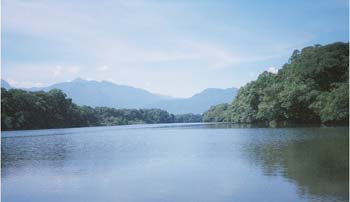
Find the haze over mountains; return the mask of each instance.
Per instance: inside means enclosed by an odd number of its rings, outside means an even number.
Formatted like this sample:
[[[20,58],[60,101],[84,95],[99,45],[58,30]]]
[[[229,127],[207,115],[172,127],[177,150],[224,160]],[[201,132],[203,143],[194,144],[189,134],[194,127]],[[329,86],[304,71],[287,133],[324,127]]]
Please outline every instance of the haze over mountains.
[[[68,97],[72,98],[73,102],[79,105],[85,105],[94,107],[101,106],[120,108],[158,108],[166,110],[171,113],[176,114],[193,113],[200,114],[208,110],[211,106],[223,103],[231,103],[237,93],[238,89],[236,88],[221,89],[211,88],[206,89],[201,92],[196,94],[189,98],[174,98],[169,96],[156,94],[143,89],[122,85],[115,84],[107,81],[97,81],[78,79],[68,82],[57,83],[47,87],[37,88],[39,87],[23,89],[25,90],[34,91],[48,91],[52,89],[59,89],[66,93]],[[11,87],[6,81],[1,80],[2,87],[9,89]]]
[[[10,89],[11,88],[10,84],[6,81],[5,80],[1,80],[1,87],[6,89]]]
[[[217,104],[226,103],[231,103],[235,97],[237,93],[238,89],[234,88],[221,89],[213,88],[208,88],[196,94],[189,98],[179,98],[164,100],[154,103],[145,107],[150,108],[159,108],[164,109],[171,113],[178,114],[191,113],[200,114],[208,110],[212,106]]]

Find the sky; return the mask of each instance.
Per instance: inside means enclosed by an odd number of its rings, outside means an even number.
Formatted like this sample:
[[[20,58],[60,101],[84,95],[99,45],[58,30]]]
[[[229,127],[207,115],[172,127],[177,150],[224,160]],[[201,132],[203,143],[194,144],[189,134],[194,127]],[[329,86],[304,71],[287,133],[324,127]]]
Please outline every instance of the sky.
[[[323,0],[315,1],[295,0],[291,1],[269,0],[222,0],[218,1],[212,0],[158,0],[113,0],[108,1],[68,0],[2,0],[1,24],[1,77],[16,87],[38,87],[81,78],[91,80],[104,80],[145,89],[157,93],[178,97],[188,97],[206,88],[221,88],[240,87],[254,79],[264,71],[276,72],[287,61],[294,50],[317,44],[323,45],[339,41],[349,42],[349,0]]]

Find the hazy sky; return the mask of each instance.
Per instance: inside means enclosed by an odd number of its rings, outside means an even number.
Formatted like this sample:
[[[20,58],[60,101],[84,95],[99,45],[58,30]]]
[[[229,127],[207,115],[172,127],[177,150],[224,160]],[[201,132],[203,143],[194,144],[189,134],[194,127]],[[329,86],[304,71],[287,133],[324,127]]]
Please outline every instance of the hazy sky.
[[[148,0],[142,1],[120,0],[101,1],[73,0],[2,0],[2,77],[14,86],[21,87],[43,86],[58,82],[73,80],[78,77],[96,80],[108,80],[118,84],[123,84],[146,89],[152,92],[181,97],[187,97],[205,88],[212,87],[226,88],[231,87],[239,87],[252,80],[265,70],[279,68],[287,61],[293,50],[316,44],[325,44],[337,41],[348,42],[349,30],[349,9],[348,0],[307,1],[303,0],[284,1],[278,0],[249,0],[211,1],[195,0],[171,1],[167,0],[157,1]]]

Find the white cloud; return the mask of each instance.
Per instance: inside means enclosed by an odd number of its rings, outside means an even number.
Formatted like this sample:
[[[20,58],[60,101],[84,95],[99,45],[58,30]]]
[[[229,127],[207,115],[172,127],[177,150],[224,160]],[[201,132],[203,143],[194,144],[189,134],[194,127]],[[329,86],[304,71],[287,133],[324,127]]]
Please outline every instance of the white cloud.
[[[272,74],[277,74],[278,73],[278,69],[275,67],[269,67],[267,70],[267,72],[274,73]]]
[[[141,1],[136,4],[131,4],[124,1],[119,1],[109,6],[121,11],[112,11],[107,8],[103,15],[98,18],[91,17],[91,13],[97,12],[85,8],[85,10],[66,2],[58,4],[53,1],[28,1],[13,0],[4,2],[4,17],[3,30],[9,32],[18,32],[41,37],[51,40],[58,40],[70,46],[69,51],[76,50],[77,54],[84,53],[97,63],[107,62],[117,67],[145,63],[161,62],[184,61],[203,61],[208,68],[224,68],[228,66],[239,62],[242,56],[235,54],[216,44],[211,44],[210,42],[194,40],[193,36],[180,36],[169,34],[162,39],[151,39],[154,40],[163,40],[161,47],[150,47],[134,42],[133,38],[128,36],[130,32],[143,30],[147,27],[152,30],[158,30],[162,32],[171,24],[165,14],[156,7],[149,6]],[[162,5],[170,12],[175,12],[177,6],[171,5]],[[60,70],[56,68],[55,73],[56,77],[60,74]],[[138,13],[132,17],[127,11]],[[101,67],[98,71],[105,71],[109,68]],[[113,27],[109,26],[111,21],[113,22]],[[116,31],[114,27],[120,27]],[[123,30],[130,30],[127,33]]]
[[[72,7],[66,3],[56,3],[53,1],[31,1],[9,0],[3,2],[3,31],[18,32],[48,38],[57,38],[58,34],[61,38],[70,35],[78,34],[82,31],[86,30],[90,25],[97,23],[92,16],[87,15],[86,13],[77,11],[77,7]]]
[[[68,66],[66,69],[67,74],[77,75],[80,71],[80,68],[77,66]]]
[[[62,73],[62,66],[58,65],[51,71],[53,72],[53,76],[56,77],[60,76]]]
[[[249,80],[255,75],[233,72],[238,68],[252,68],[245,64],[274,58],[278,58],[285,54],[286,49],[289,55],[290,44],[295,44],[296,39],[290,40],[294,43],[281,43],[280,39],[273,38],[273,43],[263,38],[256,37],[255,26],[250,29],[245,23],[224,23],[216,20],[214,28],[208,21],[208,16],[201,14],[199,10],[193,10],[187,3],[136,1],[121,0],[117,1],[107,1],[102,4],[98,1],[85,4],[73,1],[53,1],[47,0],[37,1],[3,0],[3,24],[2,31],[6,33],[17,33],[21,36],[32,37],[36,39],[43,40],[41,46],[45,46],[47,41],[60,46],[57,54],[61,54],[55,62],[55,57],[50,58],[49,62],[41,61],[35,65],[33,61],[26,64],[7,64],[15,61],[6,61],[3,70],[3,78],[13,78],[19,81],[35,81],[47,84],[75,79],[77,77],[90,78],[94,80],[110,80],[116,83],[149,88],[159,92],[174,93],[190,95],[197,88],[211,87],[216,84],[223,82],[223,75],[213,77],[223,72],[227,77],[227,86],[238,80]],[[61,59],[63,54],[75,59],[73,63]],[[223,24],[230,29],[219,32]],[[55,53],[55,46],[49,46],[50,52]],[[235,74],[245,74],[236,79],[232,79]],[[269,72],[277,72],[276,68],[270,67]],[[256,73],[261,72],[261,68],[257,70],[248,70]],[[228,34],[234,34],[228,38],[224,39]],[[24,44],[23,48],[32,49]],[[181,77],[181,88],[178,81]],[[217,34],[223,35],[222,40]],[[61,49],[66,50],[62,55]],[[196,77],[192,75],[201,75]]]
[[[79,71],[80,73],[80,68],[77,66],[72,65],[66,66],[57,65],[52,69],[53,77],[56,78],[61,76],[74,75],[78,75]]]
[[[45,86],[51,84],[58,82],[66,81],[72,79],[74,79],[80,76],[80,67],[76,65],[64,64],[65,65],[42,64],[28,64],[14,63],[6,64],[6,71],[2,71],[2,78],[9,81],[10,85],[12,81],[14,86],[19,87],[35,87],[43,85]]]
[[[46,85],[43,83],[38,82],[24,81],[19,81],[9,78],[7,81],[11,86],[19,88],[23,88],[36,87],[43,87]]]
[[[99,71],[103,72],[108,70],[111,68],[109,66],[103,65],[105,66],[98,67],[97,70],[98,71]]]

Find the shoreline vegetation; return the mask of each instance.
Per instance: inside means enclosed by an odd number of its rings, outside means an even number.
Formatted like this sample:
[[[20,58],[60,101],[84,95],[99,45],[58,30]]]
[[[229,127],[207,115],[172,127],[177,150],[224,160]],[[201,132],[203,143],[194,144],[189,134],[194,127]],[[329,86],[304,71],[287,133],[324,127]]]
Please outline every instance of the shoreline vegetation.
[[[324,46],[318,45],[303,48],[301,51],[295,50],[287,63],[276,74],[265,71],[255,80],[241,87],[234,101],[230,104],[221,104],[211,107],[208,111],[203,114],[203,122],[227,122],[242,123],[265,124],[272,126],[282,126],[290,124],[319,124],[342,125],[349,125],[349,43],[338,42]]]
[[[54,89],[47,92],[41,91],[33,92],[17,89],[6,90],[5,88],[1,88],[1,130],[5,131],[12,130],[46,129],[57,128],[85,127],[94,126],[111,126],[116,125],[139,124],[172,123],[201,122],[203,116],[195,114],[181,114],[177,115],[171,114],[164,110],[158,109],[118,109],[107,107],[100,107],[78,106],[60,90]]]
[[[106,126],[136,124],[172,123],[209,122],[226,122],[242,124],[257,124],[274,127],[303,124],[349,125],[349,43],[338,42],[323,46],[317,45],[294,51],[288,62],[276,74],[264,71],[257,79],[240,88],[238,94],[231,104],[220,104],[212,107],[202,115],[196,114],[183,114],[175,115],[160,109],[118,109],[107,107],[100,107],[78,106],[60,90],[54,89],[47,92],[41,91],[33,92],[17,89],[8,90],[1,88],[1,131],[13,130],[42,129],[99,126]]]

